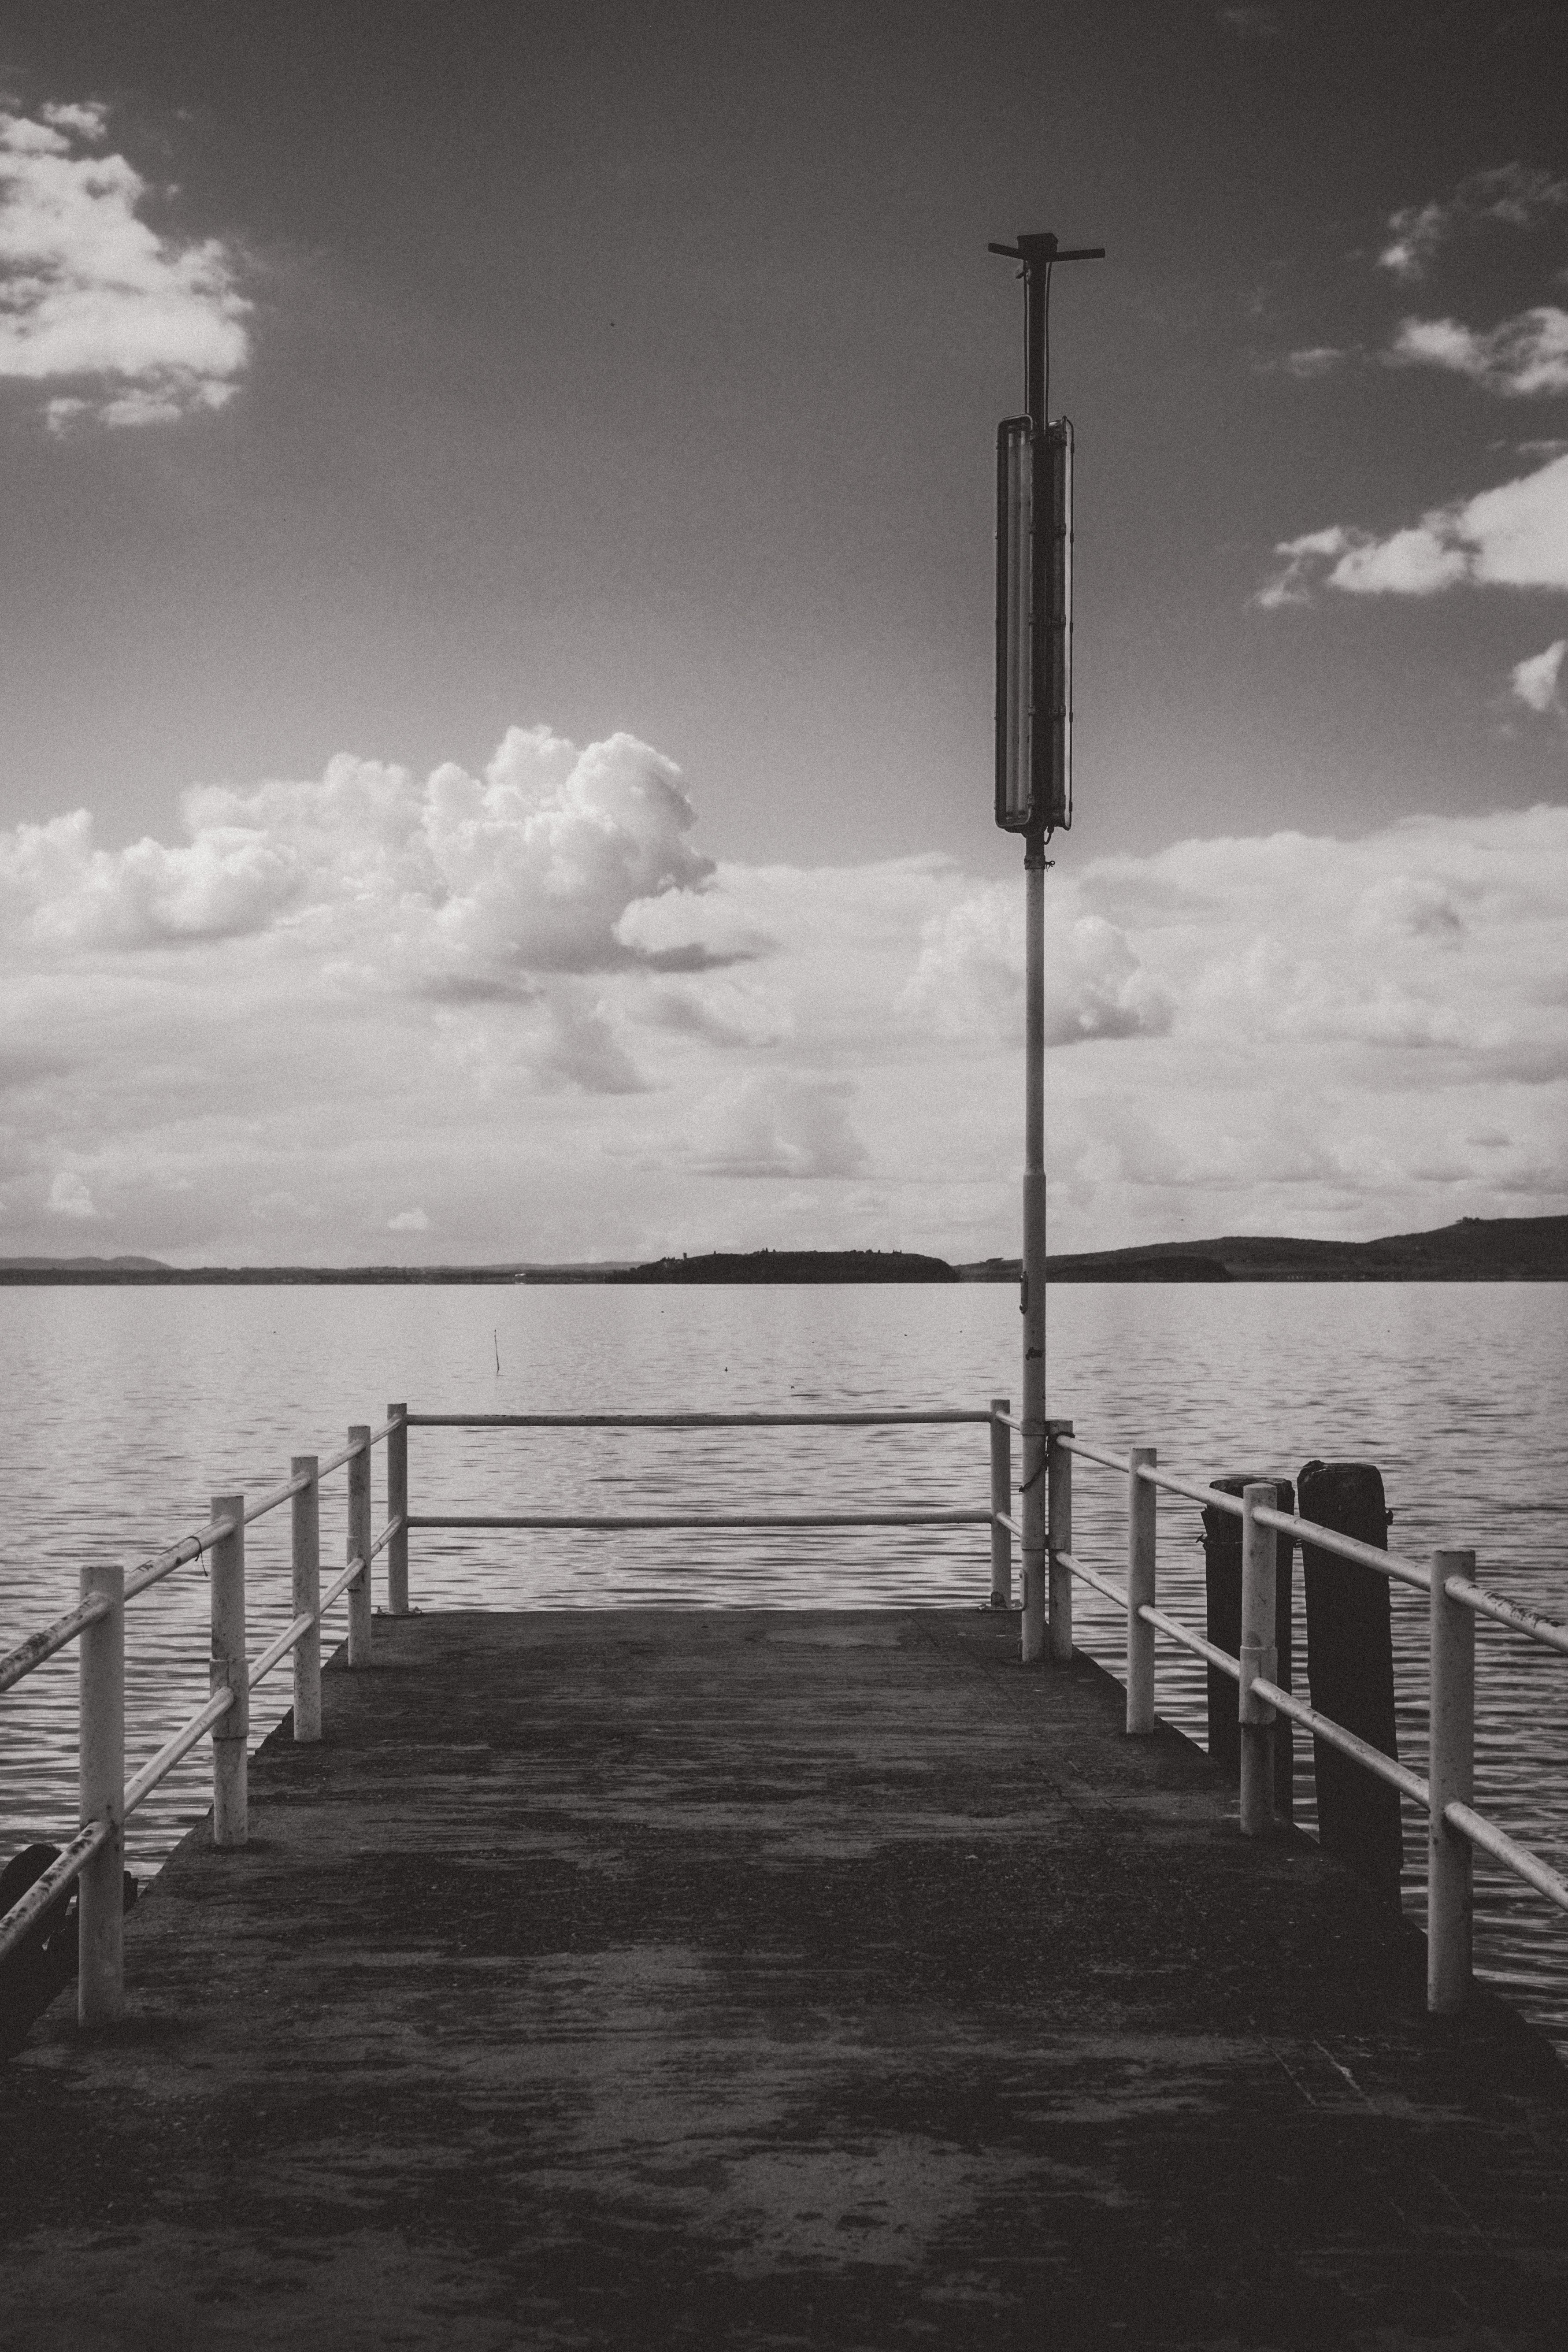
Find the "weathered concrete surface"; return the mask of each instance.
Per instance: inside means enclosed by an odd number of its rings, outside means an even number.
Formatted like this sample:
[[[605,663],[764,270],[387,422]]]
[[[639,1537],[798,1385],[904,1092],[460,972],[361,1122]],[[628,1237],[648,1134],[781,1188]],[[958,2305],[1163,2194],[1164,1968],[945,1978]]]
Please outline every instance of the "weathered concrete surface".
[[[1490,2000],[1458,2032],[1423,2017],[1420,1945],[1304,1841],[1247,1846],[1208,1762],[1173,1733],[1127,1741],[1116,1687],[1087,1663],[1063,1675],[1018,1668],[1016,1622],[979,1612],[808,1614],[647,1611],[377,1620],[375,1668],[329,1675],[322,1747],[272,1738],[253,1768],[253,1846],[220,1855],[195,1832],[127,1924],[134,2015],[103,2040],[81,2042],[58,2006],[0,2076],[1,2342],[31,2352],[292,2347],[1512,2347],[1568,2341],[1568,2102],[1548,2047]]]

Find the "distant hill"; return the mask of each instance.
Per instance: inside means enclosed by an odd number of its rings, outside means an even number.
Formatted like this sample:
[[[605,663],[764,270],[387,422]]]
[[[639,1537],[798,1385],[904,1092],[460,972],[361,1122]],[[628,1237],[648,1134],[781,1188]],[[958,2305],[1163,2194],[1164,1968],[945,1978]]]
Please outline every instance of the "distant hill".
[[[1446,1227],[1359,1243],[1245,1235],[1047,1257],[1047,1277],[1054,1282],[1110,1282],[1192,1280],[1269,1281],[1568,1281],[1568,1216],[1489,1220],[1467,1218]],[[959,1269],[965,1280],[1017,1280],[1017,1260],[991,1260]]]
[[[148,1257],[0,1258],[0,1286],[68,1284],[120,1285],[608,1284],[885,1283],[1017,1282],[1019,1260],[997,1257],[956,1266],[939,1257],[898,1251],[765,1251],[705,1254],[638,1265],[609,1260],[561,1265],[174,1267]],[[1489,1220],[1468,1218],[1443,1228],[1358,1243],[1243,1235],[1050,1256],[1047,1272],[1051,1282],[1568,1281],[1568,1216]]]
[[[942,1258],[894,1251],[794,1252],[763,1250],[747,1253],[715,1253],[666,1259],[605,1275],[603,1280],[628,1284],[729,1284],[835,1282],[952,1283],[961,1279],[955,1268]]]

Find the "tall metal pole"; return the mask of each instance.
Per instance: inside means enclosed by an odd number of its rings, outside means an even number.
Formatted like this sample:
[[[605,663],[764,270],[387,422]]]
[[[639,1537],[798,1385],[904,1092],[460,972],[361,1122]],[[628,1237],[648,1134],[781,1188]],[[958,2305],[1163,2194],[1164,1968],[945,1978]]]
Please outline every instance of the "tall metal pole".
[[[1026,836],[1026,1097],[1022,1256],[1023,1360],[1023,1499],[1021,1657],[1026,1664],[1043,1657],[1046,1639],[1047,1460],[1046,1307],[1047,1206],[1044,1123],[1045,813],[1037,797],[1036,821]],[[1026,266],[1025,407],[1029,419],[1037,501],[1047,480],[1047,459],[1046,324],[1050,268],[1058,248],[1055,236],[1019,240]],[[1037,614],[1047,609],[1048,541],[1037,509],[1031,554],[1032,605]],[[1037,741],[1042,728],[1041,678],[1032,680]]]
[[[1043,1655],[1045,1638],[1047,1512],[1046,1275],[1047,1198],[1044,1145],[1044,987],[1045,865],[1043,835],[1028,836],[1026,873],[1026,1144],[1023,1199],[1023,1591],[1022,1658],[1027,1663]]]
[[[992,244],[989,250],[1022,263],[1025,281],[1025,418],[1005,420],[998,432],[997,649],[997,822],[1026,839],[1026,1102],[1021,1304],[1024,1328],[1022,1400],[1022,1658],[1026,1664],[1044,1657],[1047,1630],[1047,1447],[1046,1360],[1047,1229],[1044,1116],[1045,849],[1054,824],[1070,824],[1070,560],[1071,430],[1063,425],[1058,481],[1047,413],[1048,309],[1052,268],[1059,262],[1102,258],[1103,248],[1062,249],[1054,233],[1020,235],[1014,245]],[[1021,590],[1019,530],[1029,530],[1026,607]],[[1026,423],[1028,462],[1023,468],[1016,427]],[[1026,680],[1018,638],[1026,620]]]

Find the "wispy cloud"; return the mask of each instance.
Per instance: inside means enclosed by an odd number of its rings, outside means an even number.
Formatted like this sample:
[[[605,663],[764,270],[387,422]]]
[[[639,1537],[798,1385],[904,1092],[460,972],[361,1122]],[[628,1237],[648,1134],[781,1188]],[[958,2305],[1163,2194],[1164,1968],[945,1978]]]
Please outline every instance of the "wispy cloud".
[[[1512,695],[1534,713],[1568,716],[1568,705],[1564,704],[1562,683],[1564,656],[1568,652],[1568,638],[1559,638],[1539,654],[1522,659],[1512,668],[1510,685]]]
[[[1515,162],[1468,175],[1447,199],[1400,208],[1388,217],[1390,238],[1377,257],[1381,266],[1401,279],[1415,280],[1426,277],[1442,246],[1483,224],[1500,224],[1521,230],[1531,229],[1568,206],[1568,180]]]
[[[1317,344],[1290,352],[1279,364],[1285,372],[1300,380],[1310,381],[1333,373],[1345,362],[1349,353],[1338,347]]]
[[[1478,332],[1451,319],[1429,320],[1408,318],[1400,323],[1388,354],[1393,363],[1436,368],[1464,375],[1488,390],[1510,397],[1552,396],[1568,393],[1568,312],[1555,305],[1538,305],[1487,331]]]
[[[1559,457],[1529,475],[1426,513],[1418,523],[1399,528],[1384,538],[1357,526],[1334,524],[1279,543],[1274,552],[1285,562],[1256,599],[1266,610],[1309,604],[1322,587],[1354,594],[1429,596],[1461,584],[1568,591],[1568,457]]]
[[[57,432],[89,416],[110,428],[159,425],[221,407],[232,397],[250,355],[246,319],[252,306],[239,290],[234,253],[216,237],[187,243],[159,234],[144,216],[155,194],[122,154],[100,152],[107,136],[108,110],[94,102],[42,106],[34,117],[0,110],[0,374],[49,391],[44,414]]]

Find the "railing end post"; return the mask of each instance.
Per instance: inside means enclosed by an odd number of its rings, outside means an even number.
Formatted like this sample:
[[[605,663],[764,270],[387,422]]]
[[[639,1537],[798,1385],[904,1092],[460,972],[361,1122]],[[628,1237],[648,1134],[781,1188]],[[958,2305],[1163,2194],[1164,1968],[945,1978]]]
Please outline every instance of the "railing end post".
[[[1243,1487],[1241,1632],[1238,1714],[1240,1738],[1240,1828],[1246,1836],[1264,1836],[1274,1827],[1274,1706],[1254,1696],[1253,1685],[1259,1677],[1273,1683],[1277,1675],[1276,1614],[1276,1531],[1256,1520],[1258,1507],[1278,1508],[1278,1487],[1273,1482],[1258,1481]]]
[[[111,2023],[123,2013],[124,1648],[124,1568],[119,1564],[94,1560],[81,1569],[80,1598],[106,1593],[111,1607],[79,1635],[79,1826],[106,1822],[110,1832],[79,1874],[79,1938],[78,2020],[83,2029]]]
[[[1471,1805],[1474,1790],[1474,1698],[1475,1618],[1470,1609],[1449,1596],[1445,1587],[1449,1577],[1475,1578],[1475,1553],[1468,1549],[1439,1549],[1433,1554],[1430,1592],[1430,1730],[1428,1845],[1427,2007],[1435,2014],[1452,2014],[1464,2006],[1471,1991],[1473,1958],[1473,1858],[1469,1840],[1445,1820],[1446,1807],[1453,1801]]]
[[[1156,1603],[1157,1488],[1140,1474],[1157,1465],[1157,1449],[1150,1444],[1131,1447],[1128,1459],[1128,1539],[1126,1731],[1131,1736],[1148,1736],[1155,1729],[1155,1629],[1139,1615],[1141,1609]]]
[[[214,1496],[211,1517],[232,1522],[228,1533],[216,1538],[210,1549],[211,1642],[210,1688],[214,1695],[226,1688],[233,1694],[231,1705],[213,1727],[213,1843],[217,1848],[239,1848],[247,1843],[248,1674],[245,1568],[244,1495]]]

